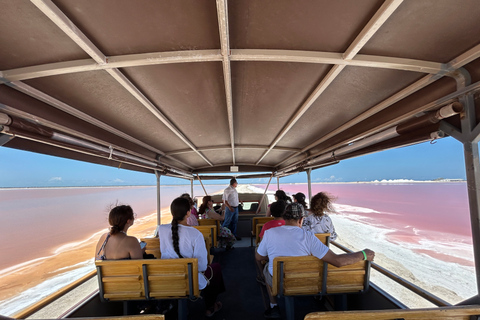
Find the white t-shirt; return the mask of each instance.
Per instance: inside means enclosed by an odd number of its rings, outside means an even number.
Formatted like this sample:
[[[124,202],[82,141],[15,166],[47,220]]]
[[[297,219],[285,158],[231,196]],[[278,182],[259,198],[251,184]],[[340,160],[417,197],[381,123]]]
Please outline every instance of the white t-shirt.
[[[233,207],[237,207],[239,204],[238,193],[236,189],[230,185],[230,186],[225,189],[224,192],[222,199],[225,203],[225,200],[228,201],[229,205]]]
[[[198,258],[199,284],[199,288],[204,289],[207,284],[205,277],[199,271],[205,271],[207,267],[207,250],[205,244],[204,238],[201,232],[195,228],[181,225],[180,224],[178,229],[179,239],[179,247],[181,255],[185,258]],[[172,237],[171,224],[167,224],[159,226],[159,235],[161,259],[175,259],[179,258],[178,254],[174,250]]]
[[[304,256],[313,255],[320,259],[322,259],[329,250],[314,234],[308,232],[297,226],[290,226],[286,225],[267,230],[257,250],[258,254],[269,257],[269,261],[273,262],[274,258],[280,256]],[[273,275],[273,263],[268,263],[269,274]]]

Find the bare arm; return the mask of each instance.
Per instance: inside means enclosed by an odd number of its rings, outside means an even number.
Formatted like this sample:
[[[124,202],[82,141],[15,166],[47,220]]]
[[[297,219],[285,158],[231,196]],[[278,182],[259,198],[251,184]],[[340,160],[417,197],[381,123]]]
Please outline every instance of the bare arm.
[[[225,217],[223,211],[221,215],[216,212],[212,209],[213,210],[209,210],[207,214],[208,214],[208,217],[215,220],[224,221]]]
[[[270,206],[268,206],[267,209],[266,213],[266,217],[270,217],[271,215]]]
[[[255,253],[255,257],[257,261],[268,261],[268,257],[260,255],[261,254],[258,254],[257,250]]]
[[[340,267],[352,264],[364,260],[364,256],[362,252],[349,253],[337,255],[333,251],[329,250],[326,255],[322,259],[322,260],[335,266]],[[367,256],[367,260],[372,261],[375,254],[372,250],[368,249],[364,249]]]
[[[140,247],[140,245],[136,237],[128,237],[128,251],[131,259],[143,259],[143,251]]]
[[[97,244],[96,247],[94,255],[96,260],[98,260],[100,259],[100,255],[99,257],[98,253],[106,238],[107,234],[106,232],[104,235],[102,235]],[[102,252],[101,253],[102,255]]]

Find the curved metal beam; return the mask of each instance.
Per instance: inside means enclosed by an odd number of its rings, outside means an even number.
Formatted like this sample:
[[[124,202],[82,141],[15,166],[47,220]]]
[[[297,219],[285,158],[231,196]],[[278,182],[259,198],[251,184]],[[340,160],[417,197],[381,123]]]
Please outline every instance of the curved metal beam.
[[[210,146],[199,148],[197,150],[201,152],[210,151],[231,150],[231,146],[226,145],[224,146]],[[264,150],[268,149],[268,146],[252,145],[236,145],[234,149],[255,150]],[[183,150],[178,150],[167,152],[166,151],[165,156],[171,156],[181,154],[191,153],[194,152],[190,149],[181,149]],[[275,151],[299,152],[302,149],[296,148],[280,147],[276,147],[272,150]]]
[[[85,59],[62,62],[5,70],[1,72],[2,82],[11,82],[64,74],[131,67],[166,64],[223,61],[220,50],[196,50],[192,51],[160,52],[115,56],[107,57],[107,64],[98,64],[92,59]],[[290,50],[256,49],[231,49],[230,61],[259,61],[328,64],[361,67],[400,70],[436,74],[449,69],[446,64],[435,62],[401,58],[367,55],[357,55],[353,60],[346,60],[342,58],[342,53],[321,52]],[[478,51],[471,51],[473,53],[464,58],[471,60]]]

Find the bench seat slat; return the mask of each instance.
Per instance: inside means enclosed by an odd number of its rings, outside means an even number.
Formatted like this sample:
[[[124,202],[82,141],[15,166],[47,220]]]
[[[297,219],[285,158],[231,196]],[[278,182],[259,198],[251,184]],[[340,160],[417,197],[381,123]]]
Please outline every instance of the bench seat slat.
[[[149,281],[161,281],[184,280],[188,278],[183,274],[165,274],[163,275],[149,275],[148,278]]]
[[[102,282],[106,283],[115,282],[132,282],[139,281],[141,277],[139,276],[141,275],[126,275],[124,276],[107,276],[102,278]]]
[[[142,295],[141,291],[136,291],[138,292],[120,292],[107,294],[103,294],[106,299],[126,299],[134,297],[138,297],[138,298],[142,297]]]

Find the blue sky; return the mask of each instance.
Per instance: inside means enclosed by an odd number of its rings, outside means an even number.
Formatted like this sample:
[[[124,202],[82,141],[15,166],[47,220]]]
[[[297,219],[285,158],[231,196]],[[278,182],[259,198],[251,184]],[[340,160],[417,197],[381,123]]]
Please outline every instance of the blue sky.
[[[431,180],[439,178],[465,179],[465,171],[462,144],[452,138],[437,140],[435,144],[424,143],[408,147],[390,150],[342,161],[338,164],[312,171],[312,182],[340,182],[402,179],[425,180]],[[59,158],[2,147],[0,147],[0,187],[83,186],[112,185],[156,185],[155,175],[142,173]],[[301,173],[280,179],[282,183],[295,182],[307,182],[306,173]],[[166,177],[162,177],[161,184],[189,184],[188,180]],[[249,183],[266,182],[265,180],[256,180]]]

